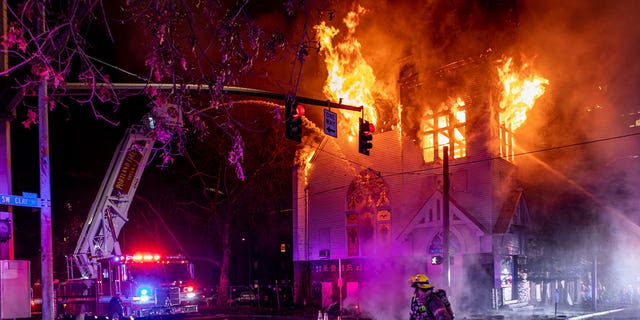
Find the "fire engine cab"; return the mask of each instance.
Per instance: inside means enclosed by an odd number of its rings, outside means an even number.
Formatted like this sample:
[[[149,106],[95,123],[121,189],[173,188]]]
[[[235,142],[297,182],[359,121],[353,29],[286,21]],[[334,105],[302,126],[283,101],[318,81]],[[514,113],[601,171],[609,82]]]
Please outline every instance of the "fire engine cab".
[[[197,312],[197,305],[194,278],[194,266],[183,256],[163,256],[156,254],[137,254],[116,256],[99,260],[98,267],[99,275],[98,279],[71,279],[60,284],[58,291],[59,301],[63,309],[61,314],[70,315],[75,315],[84,313],[109,316],[110,319],[121,319],[125,317],[146,317],[174,315]]]
[[[128,211],[143,172],[150,158],[157,137],[182,124],[180,113],[175,105],[164,105],[156,108],[141,123],[129,128],[117,148],[87,218],[73,254],[67,257],[67,280],[59,284],[57,293],[58,313],[64,316],[88,315],[113,319],[175,315],[197,312],[197,304],[195,300],[194,275],[193,265],[185,256],[179,255],[140,254],[128,255],[122,253],[118,240],[121,229],[128,220]]]

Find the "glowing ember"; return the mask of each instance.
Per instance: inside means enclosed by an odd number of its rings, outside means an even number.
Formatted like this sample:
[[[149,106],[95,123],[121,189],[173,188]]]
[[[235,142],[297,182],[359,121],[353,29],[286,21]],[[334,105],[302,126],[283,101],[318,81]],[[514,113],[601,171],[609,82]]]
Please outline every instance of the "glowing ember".
[[[348,28],[348,32],[342,41],[334,45],[333,40],[339,32],[335,27],[327,26],[324,21],[314,27],[317,32],[317,38],[320,44],[320,50],[325,56],[325,61],[328,74],[323,91],[326,97],[333,101],[340,101],[345,104],[364,107],[364,118],[375,124],[377,123],[377,113],[374,107],[374,98],[372,92],[376,79],[373,72],[373,68],[366,62],[361,53],[361,45],[354,36],[355,29],[359,22],[359,16],[367,11],[359,5],[355,11],[351,11],[343,21]],[[340,112],[347,121],[341,122],[341,129],[346,127],[350,142],[357,135],[359,115],[349,112]]]
[[[532,109],[536,101],[545,91],[545,86],[549,84],[548,80],[535,74],[529,70],[529,64],[525,64],[518,70],[513,70],[512,65],[512,59],[510,58],[497,70],[502,88],[501,100],[499,105],[500,109],[500,124],[512,132],[519,128],[526,120],[526,115],[528,111]]]

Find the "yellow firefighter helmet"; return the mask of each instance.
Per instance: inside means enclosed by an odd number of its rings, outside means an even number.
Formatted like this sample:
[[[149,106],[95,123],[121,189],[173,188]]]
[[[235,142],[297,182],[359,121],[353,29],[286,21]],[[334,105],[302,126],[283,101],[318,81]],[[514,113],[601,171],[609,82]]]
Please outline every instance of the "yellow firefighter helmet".
[[[430,289],[434,287],[430,284],[429,278],[424,274],[417,274],[413,276],[412,276],[409,281],[412,288],[413,287],[424,289]]]

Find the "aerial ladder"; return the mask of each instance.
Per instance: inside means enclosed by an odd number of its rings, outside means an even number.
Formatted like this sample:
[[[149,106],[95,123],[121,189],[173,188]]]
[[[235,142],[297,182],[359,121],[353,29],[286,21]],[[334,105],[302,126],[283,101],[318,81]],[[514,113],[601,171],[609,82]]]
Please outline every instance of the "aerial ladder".
[[[156,108],[144,117],[140,124],[136,124],[129,127],[118,145],[99,190],[97,196],[92,205],[72,256],[69,262],[76,265],[82,279],[93,279],[98,278],[98,261],[102,259],[121,255],[118,237],[123,227],[128,221],[128,211],[133,199],[142,175],[148,163],[155,145],[154,130],[161,126],[170,130],[174,127],[182,125],[181,114],[175,105],[168,104]],[[75,278],[74,269],[70,264],[68,271],[67,278]]]

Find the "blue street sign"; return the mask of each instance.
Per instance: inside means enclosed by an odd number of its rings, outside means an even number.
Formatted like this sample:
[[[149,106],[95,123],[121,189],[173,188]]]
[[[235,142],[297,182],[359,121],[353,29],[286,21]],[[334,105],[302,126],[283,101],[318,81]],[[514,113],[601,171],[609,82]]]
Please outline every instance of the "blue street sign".
[[[7,195],[0,194],[0,204],[6,205],[17,206],[37,208],[41,207],[40,203],[40,199],[37,198],[37,194],[33,193],[29,193],[25,192],[23,196]]]

